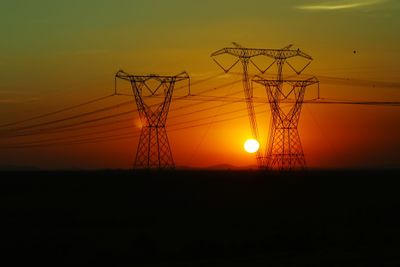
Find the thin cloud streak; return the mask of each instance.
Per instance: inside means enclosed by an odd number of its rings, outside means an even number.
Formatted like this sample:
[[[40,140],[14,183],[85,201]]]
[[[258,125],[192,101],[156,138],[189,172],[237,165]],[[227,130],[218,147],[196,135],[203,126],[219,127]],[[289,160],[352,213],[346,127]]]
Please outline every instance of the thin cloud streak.
[[[384,0],[367,0],[361,1],[363,0],[355,1],[357,0],[352,0],[350,1],[342,1],[328,2],[317,4],[313,4],[297,6],[296,8],[298,9],[312,11],[328,11],[335,10],[352,9],[357,8],[374,5],[380,4],[386,1]]]

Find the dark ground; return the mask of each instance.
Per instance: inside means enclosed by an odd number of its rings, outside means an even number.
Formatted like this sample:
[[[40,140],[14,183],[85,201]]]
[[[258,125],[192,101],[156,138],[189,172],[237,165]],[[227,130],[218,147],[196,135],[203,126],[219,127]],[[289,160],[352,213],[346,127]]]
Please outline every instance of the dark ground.
[[[282,174],[251,171],[196,171],[158,172],[108,171],[93,172],[2,172],[0,182],[1,200],[0,204],[2,221],[0,241],[2,254],[0,266],[43,265],[60,266],[64,265],[155,266],[283,266],[311,265],[332,266],[371,266],[400,265],[400,197],[398,192],[400,184],[400,171],[353,171],[309,172],[305,174],[286,173]]]

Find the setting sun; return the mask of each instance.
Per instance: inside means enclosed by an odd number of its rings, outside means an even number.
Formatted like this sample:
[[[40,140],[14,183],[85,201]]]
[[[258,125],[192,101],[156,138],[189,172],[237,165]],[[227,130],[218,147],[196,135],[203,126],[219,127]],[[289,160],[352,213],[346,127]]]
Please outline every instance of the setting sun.
[[[246,152],[250,153],[254,153],[258,151],[259,147],[259,142],[257,140],[253,139],[248,139],[244,144],[244,148]]]

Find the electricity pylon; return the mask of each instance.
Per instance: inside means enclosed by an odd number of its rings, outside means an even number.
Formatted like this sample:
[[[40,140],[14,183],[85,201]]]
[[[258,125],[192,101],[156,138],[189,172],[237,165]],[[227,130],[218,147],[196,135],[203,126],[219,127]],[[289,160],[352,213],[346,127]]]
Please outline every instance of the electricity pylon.
[[[145,168],[170,169],[175,167],[169,143],[165,126],[170,105],[172,98],[175,83],[184,80],[189,80],[190,87],[190,79],[188,74],[184,72],[174,76],[163,76],[152,74],[144,76],[136,75],[131,75],[121,70],[116,73],[115,77],[129,81],[131,84],[142,126],[141,132],[134,162],[134,168]],[[149,105],[144,102],[144,97],[158,97],[157,92],[163,90],[163,100],[157,104]],[[148,84],[155,81],[158,85],[153,88]]]
[[[300,56],[310,60],[312,60],[312,58],[298,49],[296,50],[290,50],[291,45],[290,45],[282,49],[270,49],[248,48],[243,47],[233,42],[234,47],[223,48],[211,54],[211,56],[216,64],[220,67],[227,73],[239,62],[241,62],[243,74],[242,75],[243,87],[252,134],[254,139],[259,140],[259,136],[256,116],[253,101],[253,90],[248,69],[250,63],[257,69],[259,73],[263,74],[276,63],[278,68],[278,80],[282,80],[282,68],[288,57]],[[214,58],[223,54],[227,54],[236,57],[237,59],[230,67],[226,68]],[[262,69],[251,59],[259,56],[266,56],[275,60],[265,69]],[[257,163],[260,168],[265,167],[266,163],[260,149],[256,154]],[[309,62],[300,70],[296,70],[292,65],[287,62],[287,63],[298,75],[311,63]]]
[[[227,48],[223,48],[211,54],[211,56],[216,64],[223,69],[226,74],[240,61],[242,65],[242,80],[244,92],[245,100],[247,108],[251,129],[252,137],[259,141],[259,136],[257,123],[253,100],[253,91],[251,81],[249,77],[248,68],[249,63],[252,63],[261,73],[265,73],[250,59],[263,54],[264,49],[257,49],[245,48],[235,43],[232,44],[236,47]],[[224,68],[215,58],[215,57],[223,54],[228,54],[238,58],[229,68]],[[258,166],[261,167],[263,166],[262,152],[259,149],[256,153],[256,158]]]
[[[270,131],[270,136],[264,163],[266,168],[282,170],[305,169],[306,165],[305,159],[297,127],[298,125],[306,87],[319,82],[315,77],[304,80],[285,80],[283,77],[283,67],[286,63],[298,76],[302,73],[312,61],[312,57],[298,49],[290,49],[292,44],[282,49],[269,50],[265,55],[274,59],[273,65],[275,62],[277,66],[277,75],[275,80],[270,80],[257,76],[252,80],[265,86],[271,110],[272,116]],[[308,61],[302,68],[298,70],[287,60],[294,57],[302,57]],[[287,113],[283,109],[281,104],[286,102],[293,104]],[[290,87],[286,94],[283,85],[287,83]],[[294,100],[289,99],[290,96],[294,96]]]
[[[318,81],[315,77],[305,80],[269,80],[256,76],[253,81],[265,86],[272,114],[272,120],[268,148],[266,152],[266,167],[270,169],[287,170],[304,169],[306,165],[305,159],[298,131],[298,125],[306,87],[313,84],[318,83]],[[294,96],[294,100],[285,102],[293,104],[287,113],[280,107],[290,96]],[[289,93],[285,93],[282,89],[284,83],[288,84],[290,87]]]

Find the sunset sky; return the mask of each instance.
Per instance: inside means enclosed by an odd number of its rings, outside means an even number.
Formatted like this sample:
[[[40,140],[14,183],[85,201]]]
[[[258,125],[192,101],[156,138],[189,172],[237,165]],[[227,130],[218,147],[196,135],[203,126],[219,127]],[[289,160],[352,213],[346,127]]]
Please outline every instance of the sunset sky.
[[[284,0],[280,1],[252,0],[245,1],[229,0],[142,0],[32,1],[6,0],[0,2],[0,134],[0,165],[35,166],[44,169],[75,168],[131,168],[135,155],[140,125],[134,102],[99,113],[59,122],[55,121],[133,100],[130,96],[115,96],[53,115],[9,126],[5,125],[65,108],[111,94],[114,90],[114,75],[120,69],[133,74],[156,73],[166,75],[175,75],[186,69],[192,80],[192,93],[213,96],[231,95],[236,98],[243,98],[239,65],[229,74],[224,74],[210,57],[210,53],[236,42],[246,47],[267,48],[281,48],[291,44],[315,58],[305,73],[319,78],[321,97],[333,100],[400,101],[400,0],[352,0],[344,1]],[[305,104],[298,129],[309,168],[387,168],[400,166],[400,106],[387,106]],[[221,164],[230,164],[236,166],[255,166],[255,157],[243,151],[243,142],[251,136],[245,103],[185,100],[172,101],[167,129],[176,166],[206,167]],[[270,114],[267,104],[258,103],[256,109],[263,147],[268,136]],[[182,83],[176,85],[175,98],[187,94]],[[117,81],[121,92],[131,93],[128,82]],[[133,112],[106,120],[94,121],[98,118],[129,111]],[[305,97],[311,99],[316,97],[316,86],[311,86]],[[266,98],[265,90],[256,85],[256,97]]]

